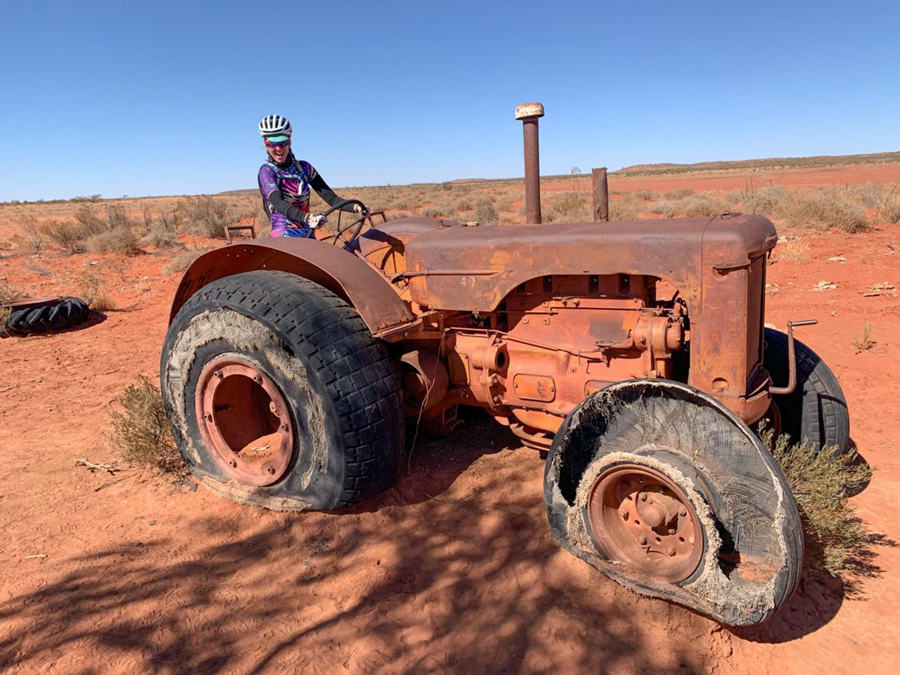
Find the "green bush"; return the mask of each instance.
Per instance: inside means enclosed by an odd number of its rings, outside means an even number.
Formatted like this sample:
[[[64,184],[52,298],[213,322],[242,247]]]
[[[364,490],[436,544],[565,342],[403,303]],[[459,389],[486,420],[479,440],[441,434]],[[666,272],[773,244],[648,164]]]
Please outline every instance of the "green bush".
[[[122,454],[123,459],[132,464],[155,468],[168,473],[185,473],[184,463],[175,443],[166,413],[160,389],[144,376],[139,376],[137,383],[128,386],[117,401],[121,411],[114,408],[110,414],[112,428],[109,434],[109,440]]]

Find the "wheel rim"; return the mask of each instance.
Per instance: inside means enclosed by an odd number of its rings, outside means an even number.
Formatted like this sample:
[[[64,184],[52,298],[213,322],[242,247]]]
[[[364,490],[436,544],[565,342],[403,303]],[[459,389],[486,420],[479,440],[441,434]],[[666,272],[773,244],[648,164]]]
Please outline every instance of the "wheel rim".
[[[637,572],[659,578],[672,583],[683,581],[695,572],[701,560],[703,549],[703,536],[700,522],[694,507],[680,489],[665,475],[651,468],[635,464],[613,466],[600,474],[592,487],[588,502],[588,521],[594,538],[610,559],[630,565]]]
[[[233,356],[212,361],[202,370],[195,395],[195,408],[200,431],[213,459],[225,473],[243,485],[254,486],[271,485],[284,477],[289,467],[294,445],[294,434],[288,405],[275,384],[260,368]]]

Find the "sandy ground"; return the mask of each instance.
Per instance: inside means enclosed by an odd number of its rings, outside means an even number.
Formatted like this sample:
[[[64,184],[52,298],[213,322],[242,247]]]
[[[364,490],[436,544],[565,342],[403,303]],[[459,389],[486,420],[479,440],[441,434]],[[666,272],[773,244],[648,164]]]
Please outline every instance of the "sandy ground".
[[[871,575],[851,586],[809,578],[779,616],[764,627],[733,632],[679,607],[631,594],[558,548],[548,531],[541,494],[542,458],[478,413],[469,416],[464,430],[447,439],[419,439],[404,480],[384,495],[341,513],[278,514],[225,501],[190,482],[179,485],[134,468],[112,475],[75,467],[75,459],[114,460],[118,452],[105,441],[110,404],[139,373],[157,379],[159,353],[178,276],[161,274],[165,259],[149,255],[120,259],[85,255],[70,257],[0,258],[0,277],[40,295],[74,293],[76,280],[86,267],[100,270],[121,310],[64,334],[0,340],[0,647],[0,671],[7,673],[504,673],[509,672],[894,673],[900,653],[900,547],[884,545],[873,548]],[[801,337],[834,368],[850,403],[853,439],[864,459],[878,467],[874,480],[854,501],[871,531],[900,542],[900,477],[896,419],[889,405],[899,392],[900,299],[889,296],[863,297],[869,286],[887,281],[900,286],[899,226],[881,226],[871,233],[851,236],[834,233],[808,235],[806,260],[781,260],[771,267],[768,321],[782,328],[789,319],[818,318],[820,325],[802,329]],[[851,341],[869,321],[876,347],[857,354]],[[836,291],[811,290],[821,279],[837,283]],[[826,261],[844,255],[847,263]]]

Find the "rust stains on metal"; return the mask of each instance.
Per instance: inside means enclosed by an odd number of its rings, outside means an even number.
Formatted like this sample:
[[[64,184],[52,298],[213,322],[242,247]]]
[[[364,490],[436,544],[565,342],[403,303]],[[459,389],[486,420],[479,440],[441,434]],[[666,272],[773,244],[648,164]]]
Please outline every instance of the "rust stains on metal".
[[[521,105],[516,108],[516,119],[523,121],[524,159],[525,163],[526,219],[528,223],[541,224],[539,144],[538,121],[544,114],[544,109],[541,103],[530,103]]]
[[[594,221],[601,222],[609,221],[609,197],[607,169],[605,167],[592,169],[593,205],[593,215]]]
[[[332,291],[352,305],[374,334],[415,321],[415,317],[387,279],[362,259],[346,251],[313,240],[276,238],[226,246],[206,253],[195,261],[184,275],[174,300],[170,315],[170,323],[182,305],[201,287],[218,279],[240,273],[258,270],[284,271],[309,279]]]

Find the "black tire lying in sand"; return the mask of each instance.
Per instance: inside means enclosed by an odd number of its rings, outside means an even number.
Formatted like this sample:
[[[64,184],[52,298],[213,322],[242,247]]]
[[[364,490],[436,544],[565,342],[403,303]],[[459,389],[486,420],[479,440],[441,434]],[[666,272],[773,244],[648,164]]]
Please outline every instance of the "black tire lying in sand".
[[[12,336],[24,336],[32,334],[64,330],[83,323],[88,319],[90,312],[88,305],[85,301],[75,297],[61,297],[55,303],[42,305],[34,307],[17,307],[13,309],[4,324],[5,331]]]

